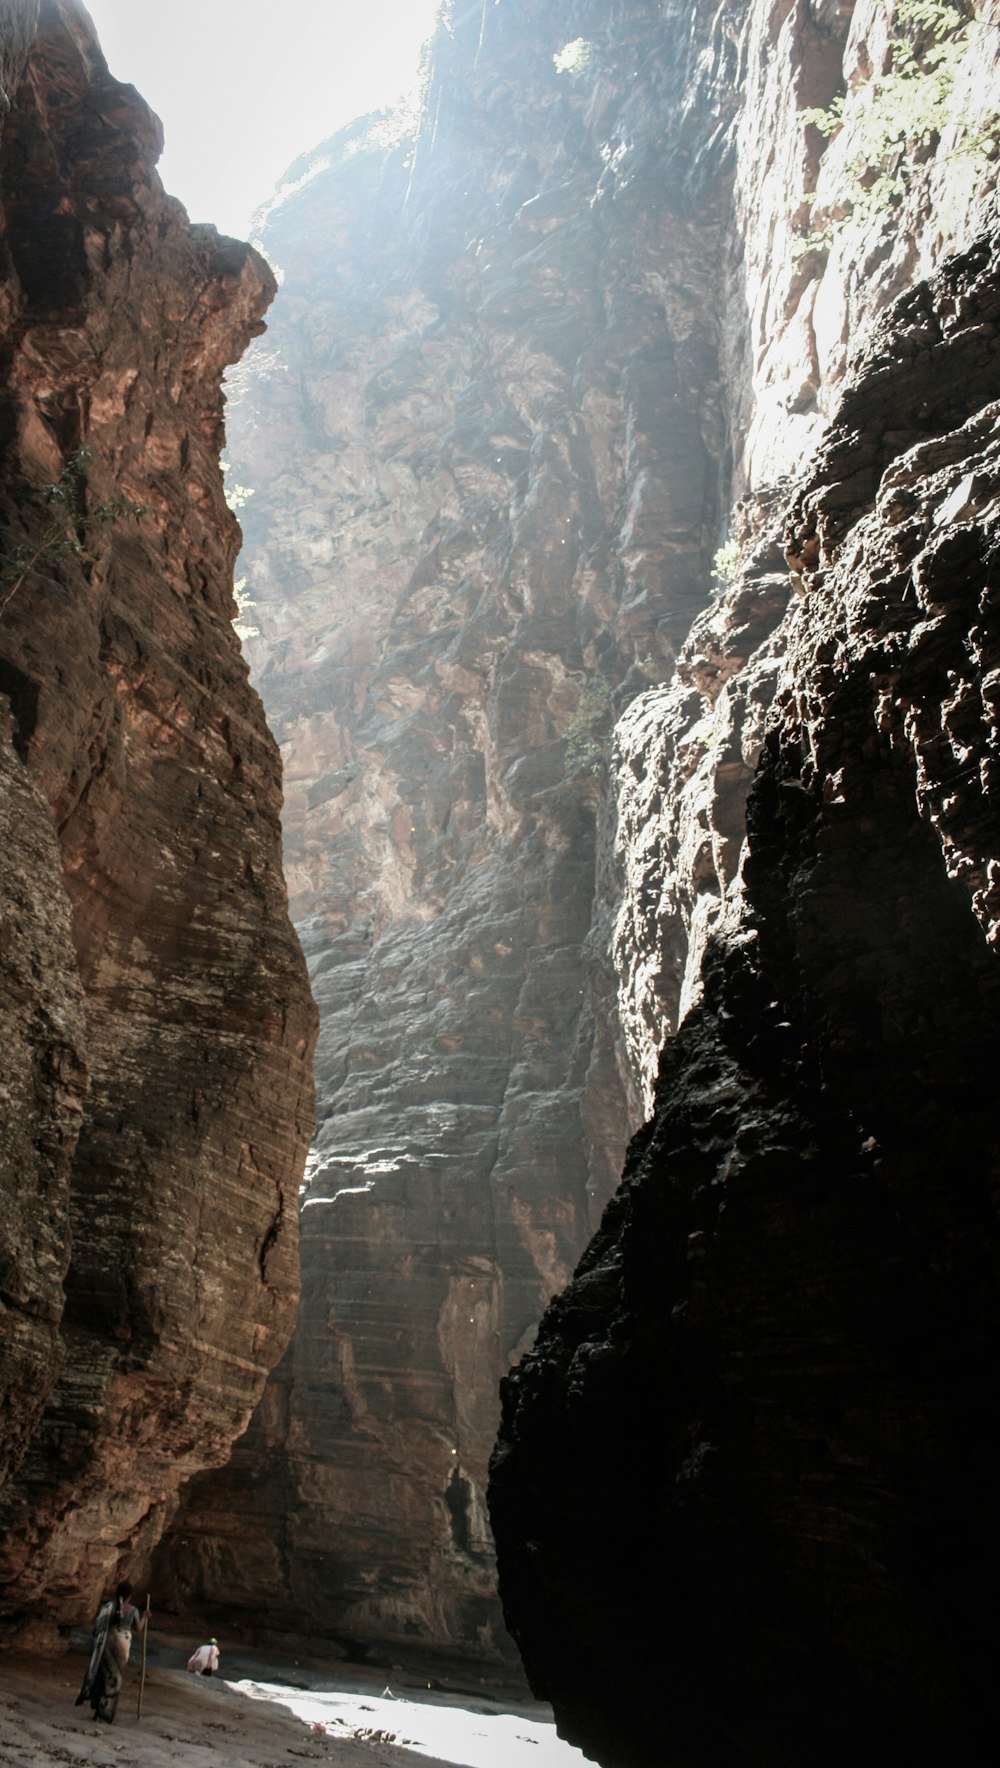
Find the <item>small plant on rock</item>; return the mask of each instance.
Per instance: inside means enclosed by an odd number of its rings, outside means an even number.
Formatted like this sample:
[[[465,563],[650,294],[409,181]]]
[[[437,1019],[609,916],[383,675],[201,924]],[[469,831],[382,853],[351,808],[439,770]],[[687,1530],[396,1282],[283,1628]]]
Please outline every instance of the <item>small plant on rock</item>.
[[[602,676],[594,676],[584,681],[575,710],[563,734],[563,739],[567,768],[570,773],[585,772],[598,773],[605,762],[607,743],[607,726],[612,712],[612,696],[610,687]]]
[[[260,629],[252,622],[257,605],[247,589],[248,580],[245,575],[234,581],[233,592],[237,608],[237,615],[232,624],[238,636],[243,640],[260,636]]]
[[[244,507],[255,494],[255,490],[234,480],[231,484],[227,483],[224,488],[224,497],[228,507],[234,514]],[[222,462],[222,470],[224,479],[228,480],[228,476],[231,470],[231,462]]]
[[[573,79],[580,79],[592,72],[596,54],[596,46],[593,41],[580,37],[566,44],[562,50],[552,56],[557,73],[570,75]]]
[[[119,493],[86,509],[85,498],[87,468],[92,458],[91,449],[79,448],[70,456],[58,479],[43,490],[40,497],[50,513],[39,538],[33,542],[18,544],[10,555],[0,555],[0,617],[27,580],[43,573],[47,565],[69,556],[81,554],[87,526],[92,523],[109,524],[127,520],[138,520],[149,508]]]
[[[850,153],[845,161],[837,201],[843,212],[837,227],[854,218],[864,221],[891,206],[904,195],[922,151],[932,147],[948,125],[956,120],[953,97],[961,63],[969,52],[973,24],[951,0],[897,0],[889,42],[888,68],[824,108],[803,109],[800,120],[830,139],[849,128]],[[982,125],[957,144],[950,157],[972,158],[985,164],[1000,149],[1000,115],[995,104]],[[832,237],[829,220],[806,236],[805,250],[814,249],[810,242]]]
[[[735,539],[731,539],[716,550],[713,557],[712,570],[713,587],[712,594],[719,595],[723,593],[738,571],[740,560],[740,548]]]

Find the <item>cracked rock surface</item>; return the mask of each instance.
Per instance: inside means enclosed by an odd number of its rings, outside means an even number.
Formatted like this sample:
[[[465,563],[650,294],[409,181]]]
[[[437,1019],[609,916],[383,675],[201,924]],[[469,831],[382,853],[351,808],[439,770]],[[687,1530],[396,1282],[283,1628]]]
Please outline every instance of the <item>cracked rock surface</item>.
[[[186,1477],[226,1458],[288,1338],[298,1289],[296,1193],[311,1123],[309,1063],[314,1015],[280,870],[280,762],[232,630],[231,572],[239,534],[222,498],[222,372],[260,329],[274,283],[250,248],[190,224],[155,176],[160,126],[133,89],[110,79],[84,12],[69,0],[45,0],[39,8],[4,9],[3,228],[0,238],[0,451],[0,707],[3,713],[3,1220],[0,1229],[0,1359],[4,1388],[0,1561],[3,1628],[38,1646],[92,1614],[100,1591],[122,1571],[140,1578]]]

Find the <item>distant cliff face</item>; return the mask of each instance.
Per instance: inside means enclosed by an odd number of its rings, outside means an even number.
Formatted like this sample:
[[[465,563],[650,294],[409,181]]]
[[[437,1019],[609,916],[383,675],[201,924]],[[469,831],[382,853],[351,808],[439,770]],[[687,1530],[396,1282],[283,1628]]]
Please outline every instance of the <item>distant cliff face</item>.
[[[231,572],[239,535],[222,497],[222,372],[257,332],[273,289],[267,267],[245,246],[191,226],[154,176],[159,126],[133,90],[110,80],[84,13],[68,0],[44,0],[39,10],[4,8],[3,231],[0,240],[0,449],[0,710],[2,717],[3,1108],[0,1135],[4,1204],[0,1226],[2,1615],[5,1632],[42,1641],[90,1614],[101,1587],[123,1569],[141,1575],[185,1477],[227,1457],[289,1335],[297,1292],[296,1192],[311,1123],[309,1070],[314,1013],[280,875],[280,763],[232,630]]]
[[[877,317],[967,235],[991,173],[989,119],[997,36],[952,35],[951,85],[922,141],[898,149],[906,175],[879,185],[869,125],[890,128],[872,96],[905,59],[882,5],[739,6],[505,2],[450,12],[438,35],[419,129],[393,143],[391,121],[357,126],[296,167],[261,231],[283,285],[271,331],[235,389],[232,478],[254,493],[244,505],[247,649],[285,755],[289,888],[320,1004],[319,1127],[302,1210],[304,1296],[295,1340],[229,1470],[193,1483],[161,1570],[174,1602],[255,1624],[260,1579],[270,1589],[269,1625],[393,1658],[432,1650],[494,1664],[504,1653],[483,1499],[498,1376],[531,1340],[544,1301],[562,1285],[617,1177],[627,1136],[651,1112],[663,1044],[703,1019],[722,934],[748,912],[747,804],[757,766],[800,683],[838,665],[840,638],[816,579],[870,512],[878,475],[918,440],[966,420],[926,385],[862,462],[842,436],[836,477],[800,477],[860,374],[870,387]],[[538,1590],[519,1570],[523,1553],[585,1615],[605,1605],[623,1678],[634,1636],[621,1617],[629,1566],[660,1563],[641,1533],[660,1513],[646,1429],[662,1413],[658,1337],[620,1401],[642,1420],[629,1438],[607,1392],[543,1468],[580,1383],[596,1395],[619,1380],[615,1275],[576,1289],[512,1391],[496,1509],[507,1611],[534,1677],[584,1741],[614,1751],[585,1690],[605,1685],[589,1655],[573,1674],[525,1613]],[[596,1572],[578,1516],[558,1495],[570,1467],[581,1480],[602,1469],[594,1506],[621,1521],[622,1567],[609,1547]],[[639,1256],[685,1259],[691,1226],[662,1221],[655,1207]],[[778,1041],[793,1021],[781,985],[712,1009],[743,1024],[779,1003]],[[756,1121],[753,1090],[733,1093],[717,1125],[720,1151]],[[715,1145],[712,1058],[704,1057],[693,1137]],[[797,1102],[790,1145],[807,1157],[820,1104]],[[821,743],[821,701],[797,710],[806,747]],[[781,806],[814,792],[781,776]],[[808,899],[804,860],[788,889]]]
[[[267,1572],[270,1625],[394,1656],[428,1650],[499,1666],[513,1654],[498,1607],[483,1496],[501,1376],[571,1272],[615,1183],[640,1107],[616,1023],[606,930],[595,921],[595,872],[612,722],[630,694],[667,676],[703,594],[721,517],[723,427],[713,283],[721,234],[707,189],[697,226],[659,165],[667,154],[655,93],[682,91],[677,36],[650,10],[617,9],[600,33],[609,61],[596,96],[552,63],[567,38],[559,21],[522,6],[493,9],[477,64],[478,13],[441,32],[419,140],[386,146],[387,125],[360,126],[329,146],[331,160],[275,206],[261,234],[282,281],[266,344],[234,388],[231,478],[255,493],[244,505],[248,651],[284,754],[286,857],[291,899],[321,1011],[318,1128],[302,1213],[303,1300],[294,1345],[230,1470],[193,1488],[157,1574],[171,1600],[251,1622],[260,1570]]]

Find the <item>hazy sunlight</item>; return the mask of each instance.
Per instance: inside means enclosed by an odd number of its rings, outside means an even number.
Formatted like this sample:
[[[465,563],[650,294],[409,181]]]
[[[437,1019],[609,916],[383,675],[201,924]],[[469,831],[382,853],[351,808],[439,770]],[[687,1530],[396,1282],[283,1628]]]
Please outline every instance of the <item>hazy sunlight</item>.
[[[166,189],[184,203],[192,220],[213,222],[223,231],[246,237],[253,208],[265,200],[290,162],[356,116],[391,103],[414,84],[422,44],[430,35],[439,0],[293,0],[88,0],[111,72],[137,87],[163,121],[166,143],[159,170]]]

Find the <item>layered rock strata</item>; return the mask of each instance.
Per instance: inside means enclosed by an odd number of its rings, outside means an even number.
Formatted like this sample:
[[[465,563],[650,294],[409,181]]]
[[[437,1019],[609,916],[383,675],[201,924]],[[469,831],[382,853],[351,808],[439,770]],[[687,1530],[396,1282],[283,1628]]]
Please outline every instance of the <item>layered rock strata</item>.
[[[561,25],[518,5],[490,13],[488,52],[476,63],[480,19],[462,12],[440,36],[419,139],[386,148],[387,122],[360,125],[296,168],[260,233],[282,283],[267,342],[239,380],[232,429],[232,480],[243,486],[248,650],[284,755],[286,854],[291,899],[320,1007],[318,1132],[302,1210],[303,1300],[294,1345],[230,1470],[193,1487],[158,1573],[170,1600],[255,1625],[257,1575],[267,1573],[270,1626],[395,1659],[428,1651],[495,1670],[513,1655],[500,1615],[482,1491],[498,1417],[497,1382],[572,1269],[617,1178],[628,1128],[640,1118],[610,1007],[614,981],[593,929],[595,856],[609,731],[621,699],[668,672],[702,594],[721,516],[717,340],[710,298],[715,232],[707,198],[697,231],[672,185],[642,171],[666,124],[648,94],[680,88],[675,37],[647,13],[604,21],[609,68],[596,95],[554,69]],[[621,136],[614,169],[600,150],[608,132]],[[646,102],[630,81],[642,65]]]
[[[261,329],[274,282],[250,248],[191,225],[155,177],[160,126],[133,90],[110,79],[85,12],[69,0],[46,0],[1,14],[8,105],[2,132],[0,610],[0,704],[3,708],[3,1221],[0,1230],[4,1462],[0,1507],[3,1627],[41,1642],[91,1614],[100,1589],[123,1568],[140,1575],[186,1477],[227,1457],[289,1335],[297,1292],[296,1191],[311,1123],[309,1065],[314,1016],[300,953],[289,923],[280,862],[280,764],[233,631],[232,566],[240,535],[222,497],[222,371]]]
[[[412,140],[393,118],[361,124],[296,165],[261,230],[284,282],[272,332],[238,385],[232,477],[244,490],[247,649],[286,756],[286,845],[293,903],[321,1007],[319,1131],[303,1207],[304,1301],[296,1339],[229,1471],[193,1485],[162,1570],[175,1602],[256,1626],[256,1581],[268,1578],[271,1626],[395,1660],[418,1651],[495,1663],[504,1652],[482,1497],[499,1374],[530,1340],[541,1306],[567,1273],[617,1176],[626,1136],[650,1110],[662,1046],[705,995],[704,963],[723,919],[742,899],[746,802],[792,631],[783,524],[802,459],[820,444],[851,376],[850,350],[890,301],[968,234],[976,201],[990,186],[997,32],[952,33],[951,85],[890,191],[860,170],[880,82],[928,46],[911,18],[901,39],[882,4],[745,6],[504,2],[450,11],[435,41],[423,111]],[[728,538],[743,567],[734,592],[686,637],[711,595],[713,553]],[[570,1700],[520,1616],[516,1580],[507,1601],[537,1681]],[[816,563],[819,527],[810,508],[790,535],[796,574]]]
[[[536,1690],[554,1700],[561,1729],[606,1765],[841,1762],[859,1737],[920,1762],[987,1759],[989,1652],[972,1591],[996,1577],[1000,1546],[986,1466],[973,1446],[996,1433],[991,1370],[998,1352],[996,1185],[1000,1162],[991,1080],[1000,1034],[998,744],[1000,461],[1000,230],[901,299],[874,333],[824,445],[788,510],[786,532],[799,590],[786,616],[726,682],[725,733],[758,728],[761,684],[774,680],[735,884],[700,960],[700,995],[662,1056],[653,1119],[632,1145],[624,1183],[568,1290],[549,1309],[533,1352],[510,1377],[490,1494],[505,1605]],[[772,579],[752,577],[691,634],[686,668],[746,634],[748,601],[766,618]]]
[[[9,741],[9,730],[0,750],[4,778],[0,801],[0,900],[3,904],[2,968],[3,1074],[2,1158],[4,1178],[4,1208],[0,1231],[0,1294],[2,1298],[4,1411],[0,1484],[20,1462],[62,1361],[61,1333],[71,1167],[88,1083],[83,1002],[72,941],[69,904],[62,884],[58,848],[48,808]],[[40,892],[42,878],[53,887]]]

